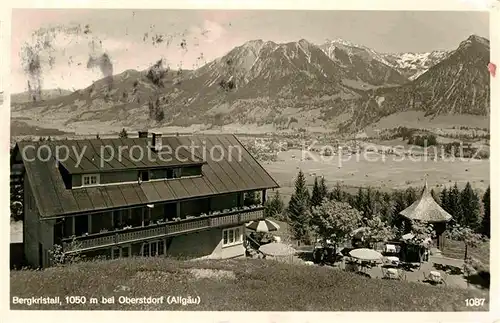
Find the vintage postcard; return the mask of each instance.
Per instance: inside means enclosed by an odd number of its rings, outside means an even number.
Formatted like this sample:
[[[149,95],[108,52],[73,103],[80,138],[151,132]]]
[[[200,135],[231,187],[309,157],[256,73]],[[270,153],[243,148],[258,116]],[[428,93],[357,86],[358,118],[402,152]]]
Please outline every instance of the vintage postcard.
[[[10,17],[10,64],[5,101],[10,108],[10,250],[9,317],[41,311],[108,311],[185,311],[201,320],[232,322],[238,316],[208,317],[199,311],[221,311],[254,312],[281,312],[284,316],[262,316],[264,321],[290,321],[290,312],[314,313],[294,318],[312,322],[347,318],[328,316],[328,312],[419,312],[399,316],[406,320],[426,311],[422,321],[494,321],[496,304],[489,278],[494,266],[490,253],[496,235],[491,220],[492,157],[493,81],[498,89],[495,60],[489,47],[498,49],[498,35],[491,29],[494,9],[458,1],[459,11],[452,6],[420,9],[414,4],[382,7],[318,7],[244,7],[226,0],[215,7],[177,3],[178,7],[139,7],[99,7],[96,1],[91,7],[13,8]],[[438,317],[427,312],[449,312]]]

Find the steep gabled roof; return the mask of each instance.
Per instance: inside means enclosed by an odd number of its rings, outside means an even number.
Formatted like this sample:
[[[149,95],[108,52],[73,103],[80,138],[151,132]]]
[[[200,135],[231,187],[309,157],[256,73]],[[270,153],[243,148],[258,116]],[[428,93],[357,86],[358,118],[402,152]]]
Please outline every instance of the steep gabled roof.
[[[452,216],[441,207],[434,199],[428,188],[427,182],[426,181],[421,197],[411,205],[402,211],[401,210],[400,214],[408,219],[413,220],[417,220],[430,223],[443,222],[447,222],[451,220]]]
[[[54,157],[44,161],[36,157],[33,149],[27,150],[23,160],[27,176],[32,188],[34,198],[38,206],[41,217],[46,217],[104,210],[114,208],[119,208],[186,199],[242,191],[268,189],[280,187],[275,181],[251,155],[243,146],[234,135],[208,135],[204,136],[186,136],[164,137],[163,143],[165,147],[165,138],[173,150],[180,146],[189,146],[193,143],[208,150],[215,146],[224,153],[220,157],[217,153],[213,156],[207,152],[205,163],[202,168],[203,176],[198,177],[167,180],[146,181],[139,183],[108,185],[70,189],[66,188]],[[18,144],[14,151],[18,153],[20,148],[30,143],[24,142]],[[69,141],[69,144],[75,144],[80,145],[82,141]],[[99,149],[99,142],[93,141],[94,148]],[[93,165],[94,173],[101,171]],[[51,143],[52,154],[56,143]],[[111,171],[107,165],[102,171]],[[134,140],[147,140],[147,138],[135,138]],[[78,172],[88,172],[85,167]],[[102,139],[101,144],[107,142]],[[192,164],[191,160],[186,164]],[[159,165],[150,165],[154,167]]]

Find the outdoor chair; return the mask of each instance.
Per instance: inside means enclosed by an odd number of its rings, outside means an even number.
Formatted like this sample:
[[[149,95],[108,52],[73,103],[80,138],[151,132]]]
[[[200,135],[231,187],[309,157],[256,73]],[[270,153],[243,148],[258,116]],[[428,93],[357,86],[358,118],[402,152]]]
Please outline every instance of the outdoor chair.
[[[442,284],[446,285],[446,282],[442,274],[436,271],[430,271],[427,275],[424,271],[423,275],[424,277],[424,282],[427,282],[433,285]]]
[[[399,280],[406,280],[406,275],[403,270],[401,270],[394,268],[390,268],[386,269],[382,268],[383,276],[382,278],[384,279]]]
[[[359,271],[357,271],[356,274],[366,278],[372,278],[371,275],[365,272]]]
[[[393,254],[397,253],[396,248],[396,246],[392,244],[386,244],[384,250],[384,252],[389,254]]]
[[[391,268],[384,270],[383,268],[382,270],[383,274],[383,278],[386,279],[399,279],[399,273],[397,269],[393,268]]]
[[[345,263],[344,270],[348,272],[358,272],[359,270],[359,266],[357,262],[350,260],[346,260]]]
[[[389,256],[384,258],[384,264],[387,266],[391,266],[398,267],[400,263],[400,261],[398,257],[393,256]]]

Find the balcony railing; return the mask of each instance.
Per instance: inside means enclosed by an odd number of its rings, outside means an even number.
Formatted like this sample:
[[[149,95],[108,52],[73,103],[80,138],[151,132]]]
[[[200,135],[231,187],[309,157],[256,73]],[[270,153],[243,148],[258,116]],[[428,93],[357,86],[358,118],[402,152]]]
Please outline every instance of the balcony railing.
[[[264,218],[263,206],[251,209],[232,211],[215,215],[203,216],[166,222],[166,223],[127,229],[94,234],[75,238],[74,245],[71,238],[63,239],[63,249],[67,252],[71,252],[102,247],[111,246],[118,244],[143,240],[158,237],[158,238],[199,231],[206,229],[240,224]]]

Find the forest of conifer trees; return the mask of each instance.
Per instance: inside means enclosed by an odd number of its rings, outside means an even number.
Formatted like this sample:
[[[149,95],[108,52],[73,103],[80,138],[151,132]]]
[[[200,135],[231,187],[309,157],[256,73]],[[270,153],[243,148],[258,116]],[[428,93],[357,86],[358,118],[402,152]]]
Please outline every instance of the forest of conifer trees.
[[[266,212],[268,216],[279,217],[279,213],[286,214],[281,219],[286,220],[295,230],[299,238],[306,234],[302,228],[303,223],[307,222],[308,213],[315,207],[319,206],[325,200],[344,202],[362,213],[365,219],[371,219],[375,217],[380,217],[388,227],[401,227],[402,219],[399,213],[420,198],[422,188],[409,187],[403,190],[382,191],[371,187],[361,188],[354,194],[348,192],[347,188],[342,186],[338,182],[333,188],[328,189],[323,178],[316,178],[311,193],[306,185],[304,175],[300,170],[295,183],[295,191],[291,198],[287,208],[285,208],[279,194],[267,202]],[[457,226],[466,227],[486,237],[490,237],[490,188],[483,193],[474,190],[468,181],[463,188],[459,188],[457,182],[451,188],[445,188],[439,191],[432,189],[431,193],[437,203],[453,217],[449,226]]]

